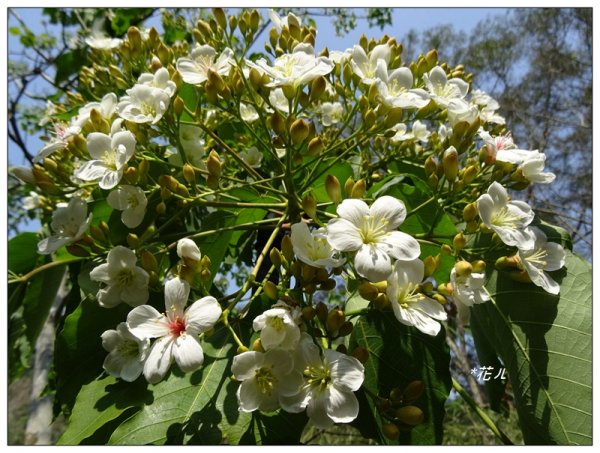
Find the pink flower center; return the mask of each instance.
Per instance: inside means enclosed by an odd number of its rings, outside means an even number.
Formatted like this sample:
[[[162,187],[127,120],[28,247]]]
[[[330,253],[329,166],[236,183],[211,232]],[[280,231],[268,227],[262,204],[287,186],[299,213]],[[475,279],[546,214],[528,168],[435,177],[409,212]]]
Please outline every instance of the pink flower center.
[[[169,323],[169,327],[171,331],[171,335],[175,337],[179,337],[182,333],[185,333],[186,329],[185,321],[182,319],[178,317],[173,321]]]

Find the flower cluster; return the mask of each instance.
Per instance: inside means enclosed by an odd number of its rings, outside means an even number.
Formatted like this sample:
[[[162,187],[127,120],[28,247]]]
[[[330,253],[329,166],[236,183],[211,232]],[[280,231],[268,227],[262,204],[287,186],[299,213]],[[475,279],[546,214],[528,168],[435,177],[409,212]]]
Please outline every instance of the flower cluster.
[[[192,43],[164,44],[154,28],[144,33],[132,26],[124,39],[109,39],[97,33],[86,40],[96,71],[84,67],[80,79],[95,101],[64,107],[61,118],[49,117],[57,136],[39,151],[34,169],[20,175],[43,190],[44,197],[34,193],[26,205],[44,212],[51,233],[37,243],[39,254],[63,253],[95,263],[88,277],[98,285],[95,299],[106,310],[125,303],[130,312],[101,335],[107,373],[130,382],[142,377],[154,385],[164,380],[174,362],[182,373],[194,372],[204,364],[203,339],[216,327],[226,329],[237,348],[230,371],[237,382],[239,411],[305,411],[317,428],[354,421],[360,408],[356,393],[365,383],[367,352],[352,335],[357,321],[380,315],[425,335],[438,336],[451,312],[448,301],[455,302],[461,322],[468,323],[471,306],[488,302],[486,263],[492,261],[478,241],[487,238],[507,255],[494,262],[499,270],[558,295],[560,287],[549,273],[566,265],[563,246],[548,239],[527,202],[510,199],[508,190],[552,182],[556,175],[545,171],[545,154],[516,147],[495,99],[471,86],[472,76],[439,60],[434,50],[405,66],[396,39],[365,40],[345,51],[315,51],[316,31],[291,14],[283,18],[271,11],[273,26],[265,49],[272,58],[239,56],[230,35],[237,26],[249,49],[261,17],[197,22]],[[352,296],[365,299],[360,310],[348,311],[346,304]],[[223,280],[236,280],[234,292]],[[364,395],[380,395],[377,387]],[[100,75],[103,64],[110,77]]]

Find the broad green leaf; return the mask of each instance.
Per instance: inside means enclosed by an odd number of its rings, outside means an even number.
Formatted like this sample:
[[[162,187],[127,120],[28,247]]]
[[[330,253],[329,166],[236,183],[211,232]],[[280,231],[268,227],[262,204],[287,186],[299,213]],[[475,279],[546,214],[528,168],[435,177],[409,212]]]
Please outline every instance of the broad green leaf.
[[[381,425],[386,422],[382,417],[372,396],[372,394],[387,398],[393,388],[404,389],[411,381],[422,380],[425,388],[424,394],[412,404],[422,409],[425,416],[424,423],[401,435],[399,442],[403,444],[440,444],[442,440],[444,413],[444,406],[452,385],[449,367],[450,355],[445,340],[444,328],[434,337],[423,334],[414,327],[406,326],[397,321],[391,312],[382,312],[375,311],[361,317],[351,335],[350,350],[357,346],[365,347],[369,353],[369,357],[365,364],[365,380],[363,385],[367,390],[367,398],[370,409],[375,415],[380,432],[380,438],[387,443],[396,443],[385,438],[381,433]]]
[[[346,180],[353,175],[353,170],[351,165],[346,162],[339,162],[329,168],[330,162],[323,162],[315,169],[315,175],[319,175],[311,185],[312,192],[315,198],[318,203],[329,202],[331,201],[327,193],[325,185],[326,180],[329,175],[335,176],[338,180],[343,190]]]
[[[39,257],[37,250],[37,246],[39,239],[36,233],[28,232],[17,235],[8,241],[8,269],[15,274],[20,275],[26,273],[34,268]]]
[[[22,303],[24,308],[23,314],[23,318],[26,325],[26,333],[29,340],[32,345],[35,343],[49,314],[50,309],[53,305],[63,277],[65,272],[66,265],[52,267],[34,276],[28,284],[26,290],[25,296]]]
[[[301,443],[307,445],[378,445],[374,440],[363,437],[358,429],[348,424],[343,424],[335,425],[324,430],[320,429],[309,423],[302,432]]]
[[[237,444],[243,432],[239,430],[240,426],[249,425],[250,414],[239,412],[236,394],[238,384],[232,381],[230,367],[236,348],[227,329],[221,325],[211,337],[205,337],[202,343],[205,359],[201,368],[193,373],[183,374],[175,366],[163,381],[147,388],[152,394],[152,404],[144,404],[141,409],[118,427],[110,438],[110,444],[171,444],[175,443],[194,444]]]
[[[240,439],[240,445],[296,445],[300,443],[303,430],[307,423],[308,418],[305,412],[294,414],[280,410],[275,413],[268,414],[257,412],[253,413],[246,431]]]
[[[567,251],[566,269],[551,274],[561,285],[560,296],[554,296],[531,284],[515,282],[505,275],[492,271],[486,286],[493,300],[473,308],[471,322],[487,334],[488,341],[496,346],[496,350],[507,369],[513,389],[525,442],[529,444],[592,445],[592,326],[591,266],[584,260]]]
[[[112,421],[120,417],[123,413],[143,404],[151,402],[152,395],[147,389],[147,383],[142,377],[132,383],[118,380],[110,375],[83,386],[77,397],[67,428],[58,441],[58,445],[76,445],[84,443],[94,436],[96,441],[100,440],[94,434]]]
[[[56,339],[54,359],[57,378],[56,397],[59,403],[71,408],[75,402],[75,399],[82,386],[91,382],[102,373],[102,365],[107,353],[103,348],[100,336],[105,330],[114,329],[120,322],[125,321],[127,314],[131,307],[122,304],[114,308],[109,309],[100,307],[96,301],[85,297],[74,311],[66,318],[62,329]]]
[[[56,68],[55,83],[59,84],[67,80],[81,69],[85,65],[87,60],[85,49],[76,49],[62,54],[57,57],[55,61]]]

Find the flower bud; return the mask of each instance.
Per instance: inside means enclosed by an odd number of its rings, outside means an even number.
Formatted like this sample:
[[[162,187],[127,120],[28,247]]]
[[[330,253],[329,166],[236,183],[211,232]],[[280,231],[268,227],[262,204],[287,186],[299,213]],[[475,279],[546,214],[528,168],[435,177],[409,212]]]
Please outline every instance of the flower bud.
[[[365,281],[359,285],[358,290],[360,296],[364,299],[370,301],[374,301],[378,297],[379,293],[377,287],[368,281]]]
[[[364,195],[366,191],[366,183],[364,179],[359,179],[354,185],[351,192],[350,198],[361,199]]]
[[[332,309],[328,314],[326,322],[327,330],[331,333],[337,332],[344,323],[345,321],[345,314],[342,310],[338,309]]]
[[[210,189],[217,190],[219,187],[219,178],[211,174],[209,174],[206,179],[206,186],[210,188]]]
[[[270,123],[272,128],[275,133],[281,136],[285,135],[286,127],[285,122],[281,115],[276,112],[271,115]]]
[[[220,158],[217,152],[212,149],[207,159],[206,163],[209,174],[217,178],[221,175],[222,164]]]
[[[317,318],[323,323],[325,323],[327,319],[328,315],[328,313],[327,306],[321,302],[320,302],[316,305],[315,309]]]
[[[508,257],[504,256],[497,259],[495,263],[496,268],[500,270],[507,270],[513,268],[518,269],[520,264],[520,258],[516,255],[512,255],[514,256]]]
[[[196,177],[195,172],[193,168],[190,164],[187,163],[183,165],[182,172],[185,180],[189,183],[194,183],[196,179]]]
[[[143,250],[140,255],[140,261],[143,269],[149,272],[158,272],[158,264],[156,259],[152,253],[147,250]]]
[[[302,281],[306,283],[312,282],[315,276],[316,272],[316,268],[307,264],[302,264],[301,271],[301,273]]]
[[[435,174],[437,171],[437,164],[433,156],[429,156],[426,160],[424,166],[425,173],[428,175]]]
[[[435,293],[430,296],[430,297],[435,300],[442,305],[445,305],[447,302],[446,298],[442,295],[438,293]]]
[[[252,346],[252,350],[258,352],[265,352],[265,351],[262,345],[260,338],[256,339],[258,340],[255,340]]]
[[[313,319],[316,314],[316,313],[315,309],[311,306],[307,306],[302,309],[302,317],[305,321],[309,321]]]
[[[432,275],[437,269],[440,263],[440,254],[435,257],[434,257],[430,255],[426,257],[423,261],[424,265],[424,277],[428,277]]]
[[[472,263],[473,272],[480,273],[485,272],[486,266],[486,265],[485,261],[481,260],[477,260],[473,262]]]
[[[364,364],[368,359],[369,358],[369,354],[368,350],[363,347],[357,346],[352,352],[352,356],[354,357],[362,363]]]
[[[310,86],[310,101],[314,101],[320,99],[326,88],[326,80],[322,75],[313,80]]]
[[[337,287],[337,283],[335,279],[327,279],[321,283],[319,289],[325,291],[330,291],[336,288]]]
[[[339,181],[336,176],[329,174],[326,179],[325,184],[326,190],[329,197],[333,203],[338,204],[342,201],[341,187]]]
[[[324,146],[323,143],[322,139],[318,136],[316,137],[315,137],[309,142],[307,151],[307,155],[312,157],[318,155],[322,152]]]
[[[309,128],[307,123],[302,119],[298,119],[292,123],[290,130],[290,135],[292,140],[295,145],[301,144],[308,137],[309,133]]]
[[[466,239],[463,233],[461,232],[456,235],[453,239],[453,245],[455,250],[458,251],[463,250],[466,245]]]
[[[402,109],[398,108],[392,108],[386,115],[386,116],[384,120],[384,125],[387,127],[391,127],[397,124],[402,120],[403,114],[403,113]]]
[[[471,263],[470,263],[466,261],[460,261],[456,263],[454,267],[458,276],[469,276],[472,272],[473,269]]]
[[[306,195],[305,195],[303,199],[302,200],[302,207],[305,212],[308,216],[312,218],[316,218],[316,211],[317,205],[316,200],[313,195],[310,193]]]
[[[292,244],[291,239],[289,235],[285,235],[282,239],[281,244],[281,250],[283,255],[288,262],[291,262],[294,257],[293,245]]]
[[[433,189],[436,189],[438,185],[439,181],[439,180],[438,176],[434,173],[433,173],[429,175],[427,181],[428,185]]]
[[[452,182],[455,180],[458,173],[458,154],[455,147],[451,146],[445,151],[443,155],[442,164],[445,176],[448,181]]]
[[[272,248],[269,254],[270,259],[272,264],[277,268],[281,266],[282,262],[282,258],[280,252],[277,248]]]
[[[364,116],[364,121],[365,125],[369,128],[373,126],[376,122],[377,120],[377,116],[374,111],[373,109],[368,109]]]
[[[406,406],[400,408],[396,410],[396,418],[403,423],[411,426],[415,426],[423,422],[424,418],[423,411],[419,408],[415,406]]]
[[[452,296],[453,292],[454,289],[452,284],[450,283],[443,283],[439,285],[438,286],[437,291],[444,296]]]
[[[134,249],[138,248],[140,244],[140,241],[137,235],[133,233],[129,233],[126,238],[127,243],[129,247],[129,248]]]
[[[477,206],[475,202],[467,204],[463,210],[463,219],[467,222],[468,222],[474,219],[477,215]]]
[[[224,12],[222,8],[213,8],[212,11],[215,18],[219,26],[224,30],[226,30],[227,26],[227,20]]]
[[[263,285],[263,291],[269,298],[273,300],[277,300],[278,298],[278,289],[276,285],[271,281],[266,281]]]
[[[385,293],[380,293],[375,299],[373,302],[374,307],[379,310],[384,310],[389,307],[390,303],[390,302]]]
[[[447,255],[445,256],[452,255],[453,252],[452,247],[451,247],[447,244],[443,244],[440,248],[442,256],[443,255]]]
[[[155,211],[158,215],[162,215],[165,214],[166,210],[166,205],[165,203],[161,201],[162,202],[158,203],[155,209]]]
[[[78,257],[86,257],[90,256],[90,255],[89,251],[88,251],[82,247],[76,244],[70,244],[66,246],[67,251],[72,255]]]
[[[186,238],[182,238],[177,243],[177,255],[184,261],[187,266],[195,264],[200,261],[201,257],[201,253],[196,243],[192,239]]]
[[[400,430],[396,424],[392,423],[384,423],[382,426],[382,431],[385,437],[391,440],[395,440],[399,439],[400,435]]]
[[[345,321],[340,327],[338,331],[338,335],[339,337],[343,337],[351,334],[352,330],[353,330],[353,326],[352,322],[348,321]]]

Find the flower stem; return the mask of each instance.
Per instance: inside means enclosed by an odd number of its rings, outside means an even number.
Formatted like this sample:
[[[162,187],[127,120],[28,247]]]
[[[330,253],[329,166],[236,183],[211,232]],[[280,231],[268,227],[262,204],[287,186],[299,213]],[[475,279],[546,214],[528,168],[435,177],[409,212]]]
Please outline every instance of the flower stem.
[[[489,417],[477,404],[474,400],[461,385],[455,378],[452,378],[453,387],[454,389],[476,413],[486,426],[506,445],[513,445],[513,443],[498,427]]]
[[[222,319],[223,323],[225,326],[230,332],[234,340],[238,346],[240,348],[245,349],[243,348],[248,349],[243,343],[237,335],[234,330],[232,326],[230,325],[228,317],[230,312],[229,309],[227,309],[223,311],[222,315]]]
[[[74,257],[74,258],[66,260],[53,261],[45,264],[34,269],[28,273],[22,276],[17,277],[13,280],[9,280],[9,283],[20,282],[27,282],[36,275],[51,268],[56,267],[62,265],[66,265],[75,262],[81,261],[90,258],[88,257]]]

